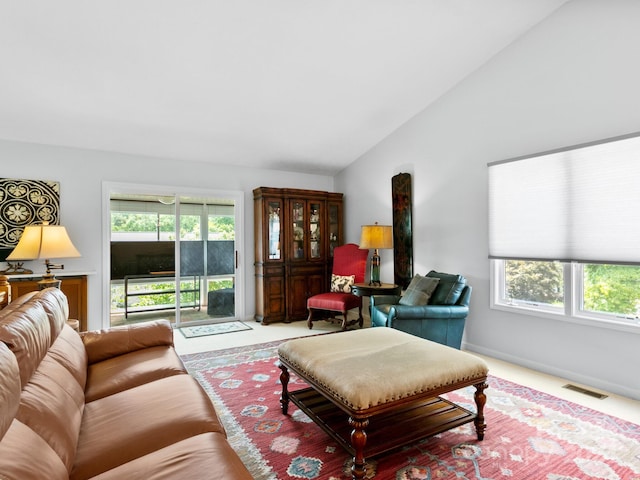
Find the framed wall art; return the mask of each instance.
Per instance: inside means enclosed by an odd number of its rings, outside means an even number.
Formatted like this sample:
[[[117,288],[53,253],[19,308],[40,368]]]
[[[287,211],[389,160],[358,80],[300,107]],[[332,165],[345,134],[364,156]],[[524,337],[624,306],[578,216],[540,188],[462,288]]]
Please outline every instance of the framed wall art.
[[[36,223],[48,222],[55,225],[59,223],[60,186],[58,182],[52,181],[0,178],[0,261],[4,261],[9,254],[17,244],[24,228],[28,225]]]

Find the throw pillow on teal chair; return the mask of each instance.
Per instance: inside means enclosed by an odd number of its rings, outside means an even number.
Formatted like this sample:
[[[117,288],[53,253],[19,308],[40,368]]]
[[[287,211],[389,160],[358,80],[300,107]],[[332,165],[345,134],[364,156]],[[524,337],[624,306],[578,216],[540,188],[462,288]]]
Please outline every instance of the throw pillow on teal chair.
[[[399,304],[404,305],[426,305],[439,283],[439,279],[432,277],[423,277],[420,275],[416,274],[413,278],[406,290],[399,300]]]

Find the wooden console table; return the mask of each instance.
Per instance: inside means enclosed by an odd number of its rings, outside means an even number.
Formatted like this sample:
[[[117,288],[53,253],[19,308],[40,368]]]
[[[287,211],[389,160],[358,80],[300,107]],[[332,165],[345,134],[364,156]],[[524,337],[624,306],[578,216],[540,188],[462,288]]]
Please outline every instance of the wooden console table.
[[[66,275],[57,273],[56,278],[62,281],[60,289],[67,296],[69,307],[69,318],[79,320],[79,329],[83,331],[87,330],[87,274],[76,274]],[[8,275],[11,291],[11,299],[15,299],[22,295],[39,289],[38,282],[42,277],[38,275],[29,275]]]

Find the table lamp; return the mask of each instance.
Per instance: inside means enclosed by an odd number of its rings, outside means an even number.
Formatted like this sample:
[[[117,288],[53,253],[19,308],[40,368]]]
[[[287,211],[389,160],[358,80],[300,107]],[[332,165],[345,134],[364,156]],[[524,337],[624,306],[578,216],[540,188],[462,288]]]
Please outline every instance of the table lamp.
[[[60,264],[52,264],[50,259],[55,258],[63,258],[80,257],[80,254],[71,241],[64,226],[56,225],[49,225],[47,221],[40,225],[30,225],[25,228],[16,247],[7,258],[7,260],[28,260],[45,259],[46,272],[38,283],[38,285],[41,290],[48,287],[60,287],[61,281],[56,279],[51,272],[52,269],[64,269],[64,265]]]
[[[377,222],[373,225],[363,225],[361,231],[361,238],[359,247],[362,249],[375,249],[371,259],[370,281],[369,285],[381,286],[380,277],[380,257],[378,253],[378,249],[389,249],[393,248],[393,234],[392,226],[380,225]]]

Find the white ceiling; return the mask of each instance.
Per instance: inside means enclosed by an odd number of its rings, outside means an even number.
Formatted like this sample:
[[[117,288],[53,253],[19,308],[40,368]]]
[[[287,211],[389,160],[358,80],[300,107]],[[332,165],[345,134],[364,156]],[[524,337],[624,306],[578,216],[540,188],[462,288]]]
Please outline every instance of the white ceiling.
[[[0,138],[4,139],[161,157],[334,175],[341,170],[567,1],[564,0],[107,0],[0,0]]]

